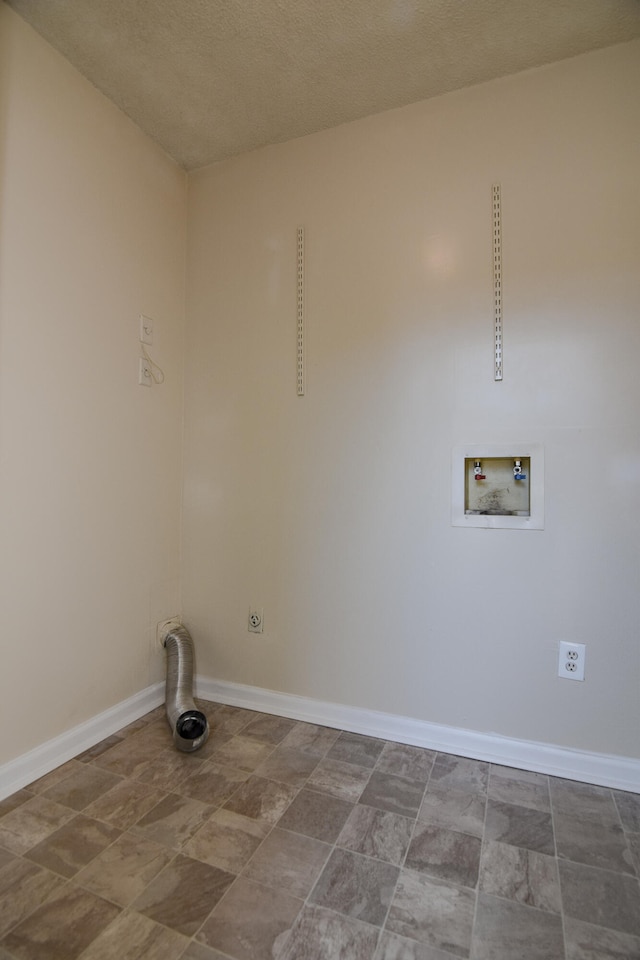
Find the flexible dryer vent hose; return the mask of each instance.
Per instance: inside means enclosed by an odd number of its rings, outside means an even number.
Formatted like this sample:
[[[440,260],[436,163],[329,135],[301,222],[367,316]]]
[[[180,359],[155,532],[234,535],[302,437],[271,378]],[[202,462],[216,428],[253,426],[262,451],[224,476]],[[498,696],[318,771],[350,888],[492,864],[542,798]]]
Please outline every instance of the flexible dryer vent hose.
[[[167,657],[166,693],[165,700],[167,718],[173,734],[174,742],[179,750],[186,752],[195,751],[205,743],[210,732],[206,715],[196,708],[192,695],[193,667],[193,641],[188,631],[183,625],[177,625],[166,634],[163,641]]]

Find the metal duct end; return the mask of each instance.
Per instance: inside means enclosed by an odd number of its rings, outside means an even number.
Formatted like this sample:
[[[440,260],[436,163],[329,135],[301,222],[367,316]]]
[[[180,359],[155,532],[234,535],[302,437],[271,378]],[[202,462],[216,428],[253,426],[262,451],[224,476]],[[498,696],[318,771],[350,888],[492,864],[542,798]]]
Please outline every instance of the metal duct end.
[[[195,709],[182,714],[177,721],[175,735],[186,741],[195,741],[202,737],[207,730],[208,724],[205,714]]]
[[[192,697],[193,667],[193,644],[190,634],[183,625],[177,625],[168,631],[162,640],[167,656],[166,697],[165,695],[167,719],[172,730],[174,742],[179,750],[186,752],[193,752],[200,748],[208,738],[209,728],[206,715],[196,707]]]

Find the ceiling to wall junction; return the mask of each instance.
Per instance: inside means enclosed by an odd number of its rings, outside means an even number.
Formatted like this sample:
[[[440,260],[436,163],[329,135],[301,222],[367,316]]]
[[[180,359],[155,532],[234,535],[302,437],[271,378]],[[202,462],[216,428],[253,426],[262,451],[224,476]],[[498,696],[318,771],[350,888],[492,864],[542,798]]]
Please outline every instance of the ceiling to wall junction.
[[[271,143],[282,142],[372,114],[640,36],[640,2],[633,0],[26,0],[24,0],[4,0],[183,167],[189,170]]]

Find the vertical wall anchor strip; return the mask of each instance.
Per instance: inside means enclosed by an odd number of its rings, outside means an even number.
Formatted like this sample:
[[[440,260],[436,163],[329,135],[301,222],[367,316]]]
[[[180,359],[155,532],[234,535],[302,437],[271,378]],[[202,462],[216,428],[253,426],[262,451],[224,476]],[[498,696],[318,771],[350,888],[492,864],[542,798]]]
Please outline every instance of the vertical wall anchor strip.
[[[501,189],[500,184],[494,184],[492,188],[493,244],[493,291],[494,303],[493,307],[494,317],[494,380],[500,382],[503,378],[503,316],[502,293],[502,234],[501,211]]]
[[[297,396],[304,396],[305,390],[305,367],[304,344],[304,227],[299,226],[297,230]]]

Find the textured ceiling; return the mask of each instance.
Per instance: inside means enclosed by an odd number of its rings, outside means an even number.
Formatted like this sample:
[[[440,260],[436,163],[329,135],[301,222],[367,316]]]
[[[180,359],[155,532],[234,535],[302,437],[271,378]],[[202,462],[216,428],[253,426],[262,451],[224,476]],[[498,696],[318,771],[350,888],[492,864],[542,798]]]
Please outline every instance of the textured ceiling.
[[[268,144],[287,140],[381,111],[640,36],[640,0],[4,0],[187,170]]]

